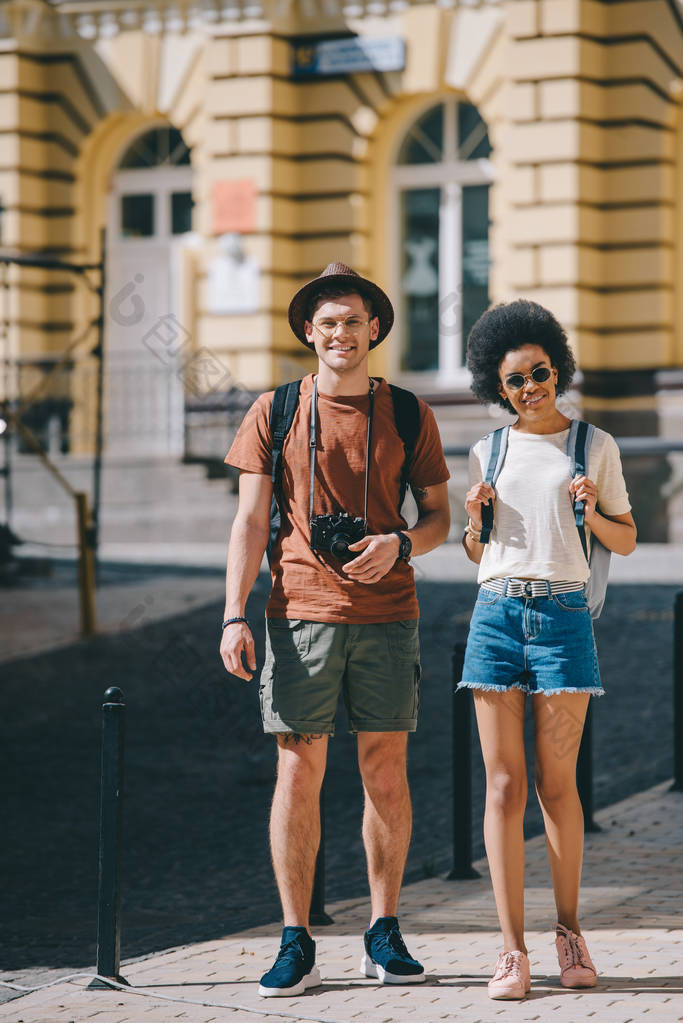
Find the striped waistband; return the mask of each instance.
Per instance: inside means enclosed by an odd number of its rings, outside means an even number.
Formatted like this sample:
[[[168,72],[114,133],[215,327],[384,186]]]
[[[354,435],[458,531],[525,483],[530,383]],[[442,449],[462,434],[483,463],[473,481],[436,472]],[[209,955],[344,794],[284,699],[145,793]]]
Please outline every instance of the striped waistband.
[[[584,590],[585,583],[579,582],[517,579],[508,577],[488,579],[481,585],[487,589],[506,596],[515,597],[548,597],[554,594]]]

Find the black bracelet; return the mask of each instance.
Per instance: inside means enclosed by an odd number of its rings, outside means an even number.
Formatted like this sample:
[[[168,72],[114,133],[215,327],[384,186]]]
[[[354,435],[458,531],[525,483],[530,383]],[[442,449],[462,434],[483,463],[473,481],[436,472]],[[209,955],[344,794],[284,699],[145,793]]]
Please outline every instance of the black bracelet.
[[[243,617],[234,617],[223,621],[221,627],[223,631],[228,625],[235,623],[244,623],[249,627],[249,623],[247,619]]]

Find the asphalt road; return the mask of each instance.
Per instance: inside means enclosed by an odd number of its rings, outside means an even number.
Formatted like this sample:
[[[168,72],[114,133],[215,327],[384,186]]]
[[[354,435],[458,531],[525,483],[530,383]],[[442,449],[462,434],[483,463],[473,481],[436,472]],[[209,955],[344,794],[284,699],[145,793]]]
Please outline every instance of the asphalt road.
[[[0,969],[4,974],[85,967],[95,962],[101,701],[106,687],[114,683],[124,690],[127,708],[124,881],[122,956],[127,958],[280,919],[267,846],[267,819],[273,784],[274,742],[261,733],[256,688],[226,675],[217,653],[217,627],[223,605],[217,603],[120,635],[110,635],[2,665],[0,744],[3,761],[0,792],[6,836],[0,847],[2,890]],[[677,587],[661,585],[612,585],[596,631],[606,696],[594,701],[594,797],[598,808],[668,778],[672,772],[672,607]],[[454,641],[465,640],[475,585],[423,582],[419,584],[423,672],[420,727],[410,741],[410,776],[415,808],[413,839],[407,869],[408,881],[449,871],[451,863],[451,657]],[[327,783],[327,900],[363,895],[367,890],[361,839],[361,791],[355,760],[355,743],[345,730],[342,712],[330,750]],[[473,739],[474,856],[482,854],[483,772],[476,734]],[[248,607],[262,652],[265,585],[260,579]],[[526,826],[529,836],[541,830],[541,820],[531,781]]]

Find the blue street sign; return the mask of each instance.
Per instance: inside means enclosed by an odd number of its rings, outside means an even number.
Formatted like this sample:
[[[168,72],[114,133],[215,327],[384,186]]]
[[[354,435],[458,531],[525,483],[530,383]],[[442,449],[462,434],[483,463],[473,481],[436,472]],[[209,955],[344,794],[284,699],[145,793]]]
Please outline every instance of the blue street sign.
[[[405,68],[406,52],[405,41],[400,36],[391,37],[357,37],[337,39],[295,46],[293,57],[293,75],[299,77],[333,75],[367,71],[399,71]]]

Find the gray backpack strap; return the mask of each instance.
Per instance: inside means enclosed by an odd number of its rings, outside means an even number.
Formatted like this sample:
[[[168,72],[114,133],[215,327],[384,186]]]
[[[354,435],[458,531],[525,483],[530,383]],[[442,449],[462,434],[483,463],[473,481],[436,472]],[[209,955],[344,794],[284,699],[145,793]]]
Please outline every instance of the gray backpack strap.
[[[586,600],[592,619],[598,618],[604,605],[609,573],[611,553],[593,534],[590,552],[588,552],[585,528],[585,515],[584,502],[574,502],[575,519],[583,550],[589,565],[590,573],[585,589]],[[595,426],[579,421],[572,421],[568,441],[567,453],[570,460],[571,476],[587,475],[590,449],[595,431]]]
[[[485,452],[486,458],[486,468],[484,474],[484,481],[494,487],[502,469],[506,454],[510,427],[506,426],[498,429],[488,436]],[[488,543],[493,525],[493,503],[482,505],[482,527],[480,537],[480,543]]]

